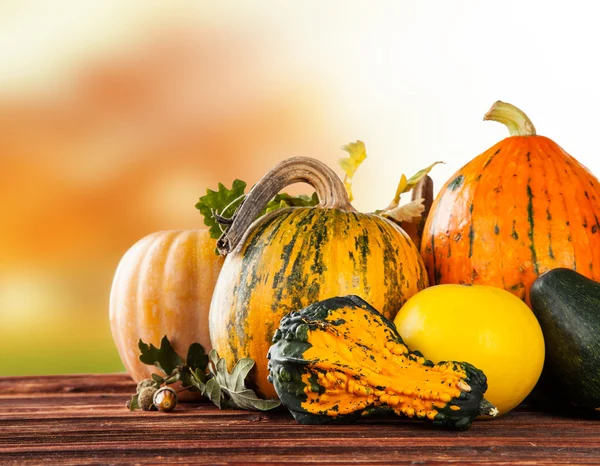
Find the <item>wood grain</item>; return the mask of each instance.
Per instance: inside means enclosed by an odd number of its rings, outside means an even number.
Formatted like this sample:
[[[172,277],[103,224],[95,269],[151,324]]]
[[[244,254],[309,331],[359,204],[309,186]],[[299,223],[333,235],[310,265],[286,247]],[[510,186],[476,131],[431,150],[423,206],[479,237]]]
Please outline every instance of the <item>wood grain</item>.
[[[181,403],[173,413],[148,412],[129,412],[124,405],[136,386],[125,374],[14,378],[0,378],[0,464],[63,464],[186,463],[201,462],[205,464],[313,463],[414,464],[540,465],[561,464],[600,464],[600,424],[598,416],[575,417],[541,412],[522,407],[497,420],[476,422],[466,433],[436,430],[416,422],[394,418],[379,419],[352,425],[301,426],[283,409],[267,413],[227,410],[221,411],[209,403]]]

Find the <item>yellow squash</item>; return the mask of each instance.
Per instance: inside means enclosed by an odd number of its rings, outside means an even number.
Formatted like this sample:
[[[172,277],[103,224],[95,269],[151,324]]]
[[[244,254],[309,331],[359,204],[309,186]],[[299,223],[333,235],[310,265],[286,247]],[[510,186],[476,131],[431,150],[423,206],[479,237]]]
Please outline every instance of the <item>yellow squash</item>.
[[[500,414],[506,413],[518,405],[531,392],[541,373],[544,361],[544,341],[540,326],[534,315],[526,304],[508,291],[493,287],[480,285],[462,285],[449,284],[430,287],[412,297],[401,309],[394,321],[398,331],[408,346],[418,348],[435,362],[446,360],[468,361],[483,371],[488,379],[487,399],[498,408]]]

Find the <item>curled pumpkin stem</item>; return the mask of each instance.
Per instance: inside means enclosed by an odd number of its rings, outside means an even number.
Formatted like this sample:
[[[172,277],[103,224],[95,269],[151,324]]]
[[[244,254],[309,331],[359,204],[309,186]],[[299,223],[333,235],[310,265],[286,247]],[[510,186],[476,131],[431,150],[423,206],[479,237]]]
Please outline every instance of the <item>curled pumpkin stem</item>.
[[[525,113],[514,105],[500,101],[497,101],[484,116],[484,121],[489,120],[500,122],[508,128],[511,136],[532,136],[536,135],[536,129],[531,121]]]
[[[234,216],[232,223],[229,227],[217,241],[217,249],[221,255],[226,255],[236,247],[250,226],[273,197],[285,187],[295,183],[304,182],[315,188],[319,201],[318,207],[348,211],[355,211],[350,202],[344,184],[334,171],[325,164],[315,159],[307,157],[294,157],[285,160],[274,167],[260,180],[256,184],[248,194]]]

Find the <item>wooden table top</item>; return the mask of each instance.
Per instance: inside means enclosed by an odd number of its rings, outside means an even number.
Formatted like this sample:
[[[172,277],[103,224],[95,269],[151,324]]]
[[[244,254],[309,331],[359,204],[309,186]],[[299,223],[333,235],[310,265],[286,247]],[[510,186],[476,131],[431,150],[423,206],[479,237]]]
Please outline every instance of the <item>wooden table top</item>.
[[[136,386],[126,374],[0,378],[0,464],[12,464],[185,463],[200,462],[206,464],[308,463],[421,464],[437,465],[450,463],[488,465],[495,464],[600,464],[600,418],[592,414],[586,419],[541,412],[521,407],[503,417],[490,421],[476,421],[469,431],[457,432],[433,429],[420,423],[396,418],[374,419],[350,425],[301,426],[283,409],[267,413],[227,410],[221,411],[208,402],[180,403],[173,413],[129,411],[124,406]]]

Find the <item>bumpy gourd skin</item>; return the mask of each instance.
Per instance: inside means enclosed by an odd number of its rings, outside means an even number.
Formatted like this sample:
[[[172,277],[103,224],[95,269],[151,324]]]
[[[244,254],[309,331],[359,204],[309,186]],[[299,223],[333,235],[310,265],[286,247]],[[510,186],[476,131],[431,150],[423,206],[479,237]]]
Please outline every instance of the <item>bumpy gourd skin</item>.
[[[467,429],[478,414],[493,414],[494,409],[483,397],[487,384],[485,374],[468,363],[442,362],[434,365],[417,351],[409,351],[391,322],[358,296],[349,296],[328,299],[311,305],[282,319],[269,352],[269,378],[284,406],[288,408],[299,423],[308,424],[351,421],[362,416],[387,412],[411,418],[427,419],[435,425],[461,430]]]

